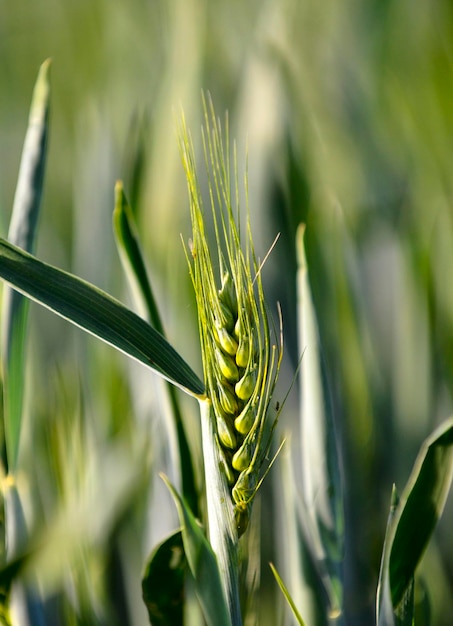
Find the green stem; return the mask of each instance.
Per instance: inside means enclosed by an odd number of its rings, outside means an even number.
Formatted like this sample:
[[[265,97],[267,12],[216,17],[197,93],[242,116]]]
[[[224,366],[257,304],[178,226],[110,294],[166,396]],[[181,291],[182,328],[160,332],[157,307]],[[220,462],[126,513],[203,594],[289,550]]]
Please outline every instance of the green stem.
[[[242,622],[239,598],[238,581],[238,538],[235,524],[233,507],[225,477],[221,470],[218,455],[211,401],[207,398],[200,401],[202,441],[204,464],[209,537],[210,544],[217,558],[219,568],[225,594],[230,613],[232,626],[241,626]]]

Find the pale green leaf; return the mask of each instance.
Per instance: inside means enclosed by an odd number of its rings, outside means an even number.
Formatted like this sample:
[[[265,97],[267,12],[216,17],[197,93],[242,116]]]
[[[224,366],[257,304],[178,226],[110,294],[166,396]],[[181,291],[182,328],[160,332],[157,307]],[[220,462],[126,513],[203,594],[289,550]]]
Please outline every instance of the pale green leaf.
[[[328,397],[324,390],[316,315],[312,300],[303,240],[305,227],[301,224],[297,234],[299,351],[302,356],[300,371],[300,386],[301,408],[300,413],[301,431],[302,485],[302,494],[306,517],[305,529],[308,534],[310,546],[318,566],[329,596],[331,613],[337,615],[341,613],[343,596],[341,566],[343,557],[344,525],[343,500],[340,467],[334,422]]]
[[[27,131],[23,149],[8,236],[9,241],[28,251],[33,251],[35,241],[42,194],[47,149],[50,87],[49,80],[50,60],[46,60],[41,66],[35,86],[31,106]],[[24,366],[28,303],[20,294],[7,288],[3,293],[2,312],[2,341],[1,345],[4,383],[4,414],[8,470],[13,472],[16,466],[21,427],[24,390]]]
[[[395,626],[395,618],[391,598],[388,571],[388,562],[390,551],[390,545],[394,518],[398,501],[398,494],[395,486],[393,486],[389,513],[388,517],[381,562],[376,600],[376,621],[378,626]]]
[[[289,605],[297,622],[301,626],[305,626],[305,623],[296,606],[288,590],[283,582],[274,565],[270,562],[270,567],[277,582]]]

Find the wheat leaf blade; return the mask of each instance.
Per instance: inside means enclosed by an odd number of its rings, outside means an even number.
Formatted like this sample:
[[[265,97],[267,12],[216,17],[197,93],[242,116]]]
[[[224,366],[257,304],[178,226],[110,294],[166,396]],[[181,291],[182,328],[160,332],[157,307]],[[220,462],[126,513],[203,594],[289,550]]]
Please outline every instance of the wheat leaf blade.
[[[376,599],[376,620],[377,626],[395,626],[395,617],[393,612],[393,608],[390,591],[388,563],[391,545],[393,524],[399,498],[395,485],[392,490],[391,501],[383,547]]]
[[[184,581],[187,568],[187,564],[185,556],[181,530],[177,530],[158,545],[153,551],[147,563],[142,581],[142,591],[143,599],[147,608],[150,622],[154,626],[164,626],[168,624],[183,625],[184,587]]]
[[[288,590],[275,567],[271,562],[270,567],[278,585],[289,605],[297,622],[301,626],[305,626],[305,623],[296,606]]]
[[[164,476],[163,478],[175,502],[182,527],[182,535],[185,553],[190,568],[195,581],[197,595],[203,610],[207,623],[218,626],[231,626],[232,622],[225,598],[218,565],[215,555],[201,528],[188,507],[168,480]]]
[[[159,374],[191,395],[199,397],[204,394],[204,385],[190,367],[166,340],[154,329],[142,319],[114,298],[92,285],[75,276],[42,262],[5,241],[0,239],[0,276],[20,292],[88,332],[149,367]]]
[[[148,277],[139,241],[135,222],[131,208],[124,193],[122,182],[118,181],[115,187],[115,207],[113,215],[113,225],[115,238],[120,258],[140,310],[158,332],[164,334],[163,326],[156,302]]]
[[[34,248],[43,187],[48,138],[50,86],[49,81],[50,59],[41,65],[35,85],[32,100],[27,131],[24,144],[8,235],[8,240],[20,247],[31,252]],[[25,340],[27,323],[28,301],[15,291],[6,288],[3,295],[2,312],[2,343],[1,347],[4,377],[4,412],[7,461],[10,471],[15,469],[17,458],[22,418],[24,379]]]
[[[148,276],[132,209],[125,195],[122,182],[118,181],[115,187],[115,206],[113,214],[113,226],[117,248],[123,267],[128,278],[136,302],[141,315],[161,334],[165,336],[163,324]],[[174,387],[170,384],[168,388],[173,416],[177,432],[180,458],[183,495],[194,513],[198,513],[198,501],[192,460],[188,443],[183,424],[180,404]]]
[[[341,567],[343,555],[344,521],[342,487],[340,477],[340,465],[333,417],[330,410],[329,399],[325,393],[322,374],[316,316],[312,300],[304,244],[304,228],[302,224],[297,231],[299,352],[303,355],[300,369],[301,391],[301,452],[303,467],[303,497],[307,515],[307,529],[315,557],[320,567],[327,567],[327,575],[323,575],[331,603],[331,613],[339,615],[342,609],[342,580]]]
[[[418,564],[443,510],[453,478],[453,418],[445,422],[423,443],[408,482],[399,502],[394,523],[394,533],[390,547],[389,558],[389,581],[393,606],[396,610],[404,598],[413,578]]]

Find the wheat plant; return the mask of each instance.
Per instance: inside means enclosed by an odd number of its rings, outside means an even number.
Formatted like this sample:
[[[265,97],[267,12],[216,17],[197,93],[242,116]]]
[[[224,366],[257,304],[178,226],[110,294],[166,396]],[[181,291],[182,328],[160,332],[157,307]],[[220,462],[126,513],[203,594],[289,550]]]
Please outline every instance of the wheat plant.
[[[268,252],[261,257],[254,250],[248,207],[247,174],[241,185],[235,147],[230,147],[228,117],[223,129],[209,97],[203,99],[204,125],[202,143],[207,182],[204,194],[190,133],[183,116],[179,125],[179,147],[188,187],[192,234],[183,238],[188,270],[195,293],[204,381],[168,341],[146,267],[138,229],[121,181],[116,184],[113,223],[117,250],[133,291],[140,316],[112,296],[79,277],[42,262],[33,255],[44,175],[49,119],[49,62],[44,63],[38,76],[23,153],[8,240],[0,239],[0,275],[5,282],[2,313],[3,413],[2,490],[5,525],[1,578],[1,621],[8,626],[47,623],[133,623],[123,601],[118,615],[99,609],[99,597],[94,588],[85,533],[91,537],[90,549],[107,551],[108,536],[115,536],[116,527],[100,538],[108,522],[90,530],[91,504],[102,494],[113,508],[105,507],[104,518],[113,518],[117,527],[126,514],[117,499],[130,505],[145,463],[131,455],[126,463],[113,444],[104,459],[102,447],[92,475],[85,466],[80,473],[91,477],[86,505],[67,510],[62,522],[58,518],[48,526],[27,523],[27,511],[34,503],[27,488],[34,480],[25,474],[19,452],[23,434],[23,402],[26,379],[28,298],[40,304],[163,377],[176,437],[180,475],[177,483],[161,475],[178,512],[180,526],[140,558],[144,566],[141,588],[149,622],[155,626],[186,623],[233,626],[259,622],[248,591],[259,593],[259,525],[251,510],[263,481],[277,457],[272,439],[286,398],[274,397],[283,354],[282,315],[277,307],[276,324],[264,295],[263,278]],[[274,469],[280,472],[277,508],[282,514],[283,541],[289,541],[292,581],[285,580],[278,565],[271,568],[293,620],[311,626],[346,623],[344,562],[347,519],[344,515],[346,484],[342,469],[342,449],[329,396],[329,378],[323,371],[316,311],[313,302],[303,226],[297,230],[299,356],[295,374],[300,376],[301,468],[291,462],[291,445]],[[417,595],[417,568],[446,502],[453,475],[453,421],[445,420],[423,443],[406,487],[400,492],[393,487],[376,594],[376,623],[380,626],[421,625],[429,623],[429,609],[421,610]],[[176,387],[199,403],[204,480],[200,490],[196,456],[187,433],[188,426]],[[48,578],[58,579],[61,571],[70,583],[57,619],[47,588]],[[74,440],[92,451],[101,437],[79,434]],[[68,563],[48,565],[66,546]],[[75,420],[68,432],[76,433],[80,423]],[[58,468],[64,473],[65,462],[60,459]],[[119,566],[115,553],[111,562]]]

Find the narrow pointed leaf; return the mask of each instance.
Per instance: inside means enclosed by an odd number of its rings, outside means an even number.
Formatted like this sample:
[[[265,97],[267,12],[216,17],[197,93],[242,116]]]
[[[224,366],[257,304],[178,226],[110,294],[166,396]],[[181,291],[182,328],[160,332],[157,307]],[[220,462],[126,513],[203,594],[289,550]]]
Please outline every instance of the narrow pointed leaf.
[[[148,149],[149,127],[149,120],[146,112],[135,112],[132,118],[126,141],[125,151],[122,170],[126,172],[125,177],[129,192],[128,194],[131,206],[136,210],[139,205],[140,198],[146,175],[146,166]]]
[[[118,181],[115,187],[115,207],[113,215],[113,226],[117,247],[123,267],[128,278],[141,315],[160,333],[165,336],[164,329],[148,276],[141,248],[133,213],[125,195],[121,181]],[[182,492],[192,511],[196,516],[198,513],[198,497],[191,454],[183,424],[180,404],[174,387],[169,384],[168,389],[172,411],[178,439],[182,484]]]
[[[218,564],[214,553],[200,526],[183,500],[168,480],[164,476],[163,478],[175,502],[182,527],[182,536],[186,558],[195,581],[196,592],[208,626],[231,626],[232,622],[227,606],[221,580]]]
[[[34,248],[36,230],[43,187],[48,137],[50,88],[49,77],[51,62],[49,58],[41,65],[33,93],[26,135],[21,160],[17,186],[15,193],[13,208],[8,235],[8,239],[20,247],[31,252]]]
[[[453,418],[441,424],[423,444],[406,487],[398,503],[395,489],[392,494],[392,502],[384,545],[377,598],[377,626],[404,626],[412,623],[414,614],[414,579],[416,569],[443,509],[450,488],[453,475]]]
[[[308,272],[303,239],[305,226],[301,225],[297,232],[299,352],[303,355],[300,369],[301,395],[301,452],[303,471],[302,495],[306,512],[306,527],[309,534],[309,541],[326,587],[330,601],[332,614],[340,614],[342,609],[342,582],[341,567],[343,555],[344,525],[343,502],[340,467],[334,423],[330,408],[330,403],[323,384],[317,324],[308,276]]]
[[[23,149],[8,236],[9,241],[31,253],[34,247],[43,186],[48,136],[49,100],[50,91],[49,80],[50,60],[46,60],[41,66],[35,86],[31,106],[27,131]],[[4,377],[4,413],[8,470],[13,471],[16,465],[21,427],[24,390],[24,368],[27,315],[29,302],[16,292],[6,288],[3,295],[2,312],[2,343],[1,347]]]
[[[398,502],[398,493],[394,485],[392,492],[390,508],[388,517],[381,562],[376,601],[376,620],[377,626],[395,626],[395,619],[390,591],[388,563],[392,538],[394,518]]]
[[[142,582],[142,592],[144,601],[147,608],[150,622],[154,626],[166,626],[170,624],[177,626],[182,626],[183,622],[184,592],[184,580],[187,573],[187,563],[185,555],[181,530],[178,530],[162,542],[154,549],[146,566]]]
[[[283,582],[274,565],[271,562],[270,567],[277,582],[290,607],[297,622],[301,626],[305,626],[305,623],[296,606],[288,590]]]
[[[0,276],[17,290],[109,344],[149,367],[188,393],[198,397],[204,394],[204,385],[190,367],[162,336],[142,319],[117,300],[89,283],[73,275],[42,262],[5,241],[0,239]]]
[[[158,309],[148,278],[145,264],[141,250],[136,226],[132,210],[125,196],[122,183],[118,181],[115,187],[115,207],[113,217],[113,224],[115,237],[120,258],[133,292],[134,297],[139,306],[140,313],[147,318],[153,327],[164,336],[163,326]]]
[[[315,624],[324,620],[325,590],[314,563],[313,556],[307,543],[308,533],[301,527],[306,516],[301,513],[300,495],[298,491],[300,481],[292,456],[293,448],[289,445],[281,456],[279,467],[280,474],[279,479],[281,517],[283,526],[280,532],[285,538],[283,558],[285,577],[289,581],[291,596],[296,606],[302,610],[307,624]]]
[[[443,510],[451,484],[453,473],[453,418],[443,423],[423,444],[406,487],[402,495],[395,515],[393,539],[390,546],[389,565],[389,581],[393,606],[396,611],[405,598],[406,593],[413,582],[415,571]]]

